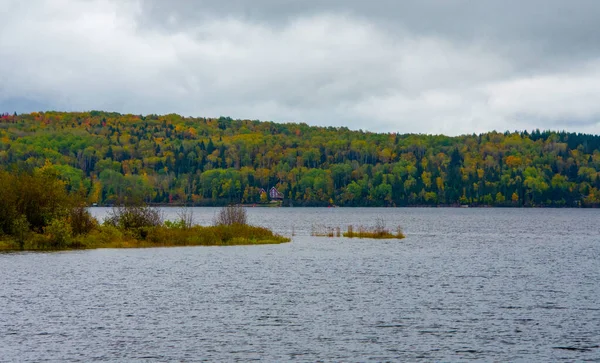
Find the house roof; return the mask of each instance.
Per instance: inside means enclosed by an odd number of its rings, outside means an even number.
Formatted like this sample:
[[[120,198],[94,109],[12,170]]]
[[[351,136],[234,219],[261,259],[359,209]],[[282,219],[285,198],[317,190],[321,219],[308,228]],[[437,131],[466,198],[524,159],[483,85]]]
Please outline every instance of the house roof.
[[[269,191],[269,196],[273,199],[283,199],[283,194],[278,191],[275,187],[272,187]]]

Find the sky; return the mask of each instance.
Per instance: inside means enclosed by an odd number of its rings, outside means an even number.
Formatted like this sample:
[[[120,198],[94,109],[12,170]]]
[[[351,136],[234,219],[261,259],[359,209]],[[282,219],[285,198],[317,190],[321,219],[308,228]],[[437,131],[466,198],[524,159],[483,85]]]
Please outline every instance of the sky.
[[[600,0],[529,0],[221,0],[0,0],[0,91],[0,112],[65,111],[103,110],[137,114],[161,114],[176,113],[186,116],[214,117],[223,116],[281,122],[304,122],[311,125],[340,126],[377,132],[421,133],[454,135],[495,131],[546,129],[600,134]]]

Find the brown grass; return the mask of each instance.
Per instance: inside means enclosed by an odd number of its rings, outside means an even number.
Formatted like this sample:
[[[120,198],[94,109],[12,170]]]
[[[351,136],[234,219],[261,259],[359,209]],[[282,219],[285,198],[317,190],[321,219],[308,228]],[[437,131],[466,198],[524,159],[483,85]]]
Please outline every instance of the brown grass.
[[[395,233],[386,228],[385,224],[382,219],[377,219],[375,225],[370,227],[362,225],[357,226],[349,225],[347,230],[348,231],[342,234],[340,227],[332,227],[321,224],[311,226],[311,236],[318,237],[334,237],[361,238],[384,239],[401,239],[406,238],[401,227],[397,226]]]
[[[344,233],[343,236],[349,238],[360,238],[383,239],[401,239],[406,238],[402,230],[401,226],[397,226],[395,235],[388,229],[386,227],[383,219],[377,219],[375,225],[370,227],[365,226],[361,225],[356,227],[351,225],[348,228],[347,232]]]
[[[59,248],[55,248],[51,240],[51,236],[40,234],[31,234],[21,249],[17,241],[6,238],[0,240],[0,251],[28,250],[35,251],[110,248],[142,248],[188,246],[222,246],[243,245],[276,244],[290,242],[290,239],[276,234],[266,228],[237,224],[227,226],[223,225],[206,227],[198,226],[187,228],[170,228],[163,226],[146,228],[142,234],[137,231],[124,231],[113,226],[101,226],[86,235],[82,235],[72,238]],[[140,238],[143,234],[146,238]]]

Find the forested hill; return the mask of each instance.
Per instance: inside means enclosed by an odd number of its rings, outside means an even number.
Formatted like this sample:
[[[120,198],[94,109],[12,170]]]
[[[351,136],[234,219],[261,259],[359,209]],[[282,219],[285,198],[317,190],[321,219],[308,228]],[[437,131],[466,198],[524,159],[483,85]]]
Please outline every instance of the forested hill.
[[[176,115],[142,116],[92,111],[81,113],[46,112],[18,115],[6,114],[0,117],[0,169],[28,172],[51,162],[58,171],[69,189],[87,195],[90,203],[111,204],[130,198],[142,199],[148,202],[204,205],[265,202],[267,198],[258,191],[275,186],[284,196],[284,205],[397,206],[424,205],[565,206],[596,206],[600,204],[600,136],[560,132],[489,133],[454,137],[407,134],[381,134],[330,127],[316,127],[293,123],[285,124],[244,120],[187,118]]]

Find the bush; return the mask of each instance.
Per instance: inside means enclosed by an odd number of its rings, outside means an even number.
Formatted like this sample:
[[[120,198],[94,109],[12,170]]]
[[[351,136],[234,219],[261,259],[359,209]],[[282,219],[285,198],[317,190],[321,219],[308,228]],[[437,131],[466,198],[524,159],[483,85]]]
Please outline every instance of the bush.
[[[214,224],[215,226],[224,225],[247,225],[247,213],[244,207],[238,206],[226,206],[220,210],[215,219]]]
[[[165,227],[173,229],[191,229],[194,225],[194,213],[190,208],[182,207],[177,213],[178,219],[174,221],[166,220],[164,223]]]
[[[98,231],[95,231],[86,237],[90,245],[97,246],[105,245],[109,245],[115,241],[119,241],[124,239],[124,234],[119,229],[115,227],[110,225],[100,227]]]
[[[48,164],[32,173],[23,172],[16,174],[0,171],[0,217],[0,230],[6,233],[11,233],[16,220],[24,215],[29,225],[29,229],[41,233],[52,220],[66,217],[74,204],[75,199],[68,194],[65,188],[65,183],[59,179],[59,174]]]
[[[16,207],[18,196],[14,189],[17,182],[15,176],[6,172],[0,170],[0,193],[0,232],[7,234],[12,234],[13,232],[15,220],[20,217],[17,212]]]
[[[16,207],[17,212],[26,216],[32,230],[42,232],[54,219],[62,219],[68,216],[70,210],[73,206],[74,199],[69,196],[66,190],[64,182],[60,180],[58,173],[48,164],[37,170],[32,174],[22,174],[17,177],[18,183],[15,187],[15,192],[18,196]]]
[[[79,206],[71,209],[69,217],[70,222],[72,231],[74,236],[87,234],[97,227],[98,223],[96,219],[92,216],[88,209],[82,206]]]
[[[25,215],[22,215],[12,221],[12,226],[11,231],[12,235],[16,238],[16,240],[21,248],[23,248],[26,238],[30,232],[30,225]]]
[[[179,223],[183,229],[187,229],[191,228],[194,224],[194,215],[193,210],[189,208],[183,207],[177,213],[177,215],[179,219]]]
[[[127,206],[122,206],[114,207],[105,221],[105,224],[111,225],[121,229],[127,230],[146,229],[152,227],[157,227],[163,225],[163,215],[158,209],[143,205],[129,205]]]
[[[164,222],[164,226],[170,229],[186,229],[185,223],[181,220],[173,221],[167,220]]]
[[[55,219],[46,227],[44,229],[45,234],[48,235],[50,247],[59,249],[61,248],[65,248],[72,237],[72,232],[71,225],[64,220],[60,219]]]

